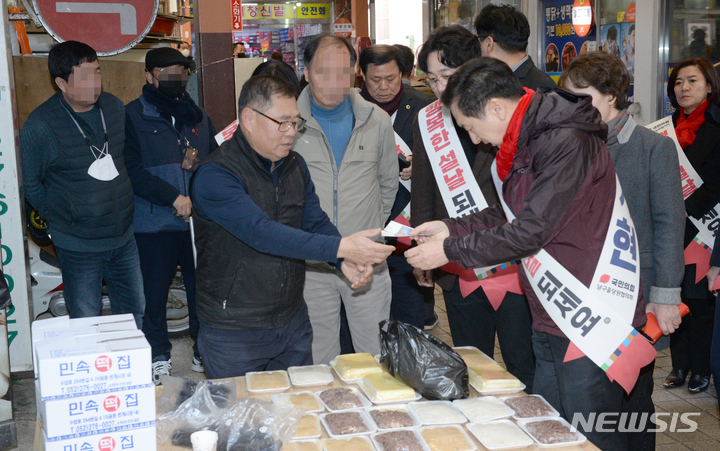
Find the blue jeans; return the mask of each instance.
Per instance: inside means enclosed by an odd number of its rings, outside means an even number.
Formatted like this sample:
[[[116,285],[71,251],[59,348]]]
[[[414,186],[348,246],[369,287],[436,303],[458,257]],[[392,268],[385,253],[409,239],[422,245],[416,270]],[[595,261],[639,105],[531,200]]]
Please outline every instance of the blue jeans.
[[[138,250],[133,236],[125,245],[112,250],[97,252],[80,252],[57,248],[57,252],[63,279],[63,292],[68,310],[71,318],[100,316],[102,308],[102,283],[104,278],[107,287],[113,314],[133,313],[138,329],[142,329],[142,320],[145,308],[145,299]]]
[[[254,330],[222,329],[209,327],[201,323],[198,339],[198,345],[207,378],[214,379],[244,376],[246,372],[261,371],[284,370],[291,366],[312,365],[312,340],[313,334],[306,304],[304,302],[302,307],[291,321],[283,327],[272,329]]]

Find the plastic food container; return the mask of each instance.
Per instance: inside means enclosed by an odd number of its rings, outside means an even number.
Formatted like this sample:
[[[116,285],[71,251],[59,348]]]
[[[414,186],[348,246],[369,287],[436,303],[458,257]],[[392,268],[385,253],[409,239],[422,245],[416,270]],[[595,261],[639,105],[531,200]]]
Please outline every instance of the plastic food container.
[[[280,392],[290,388],[290,382],[286,371],[282,370],[277,371],[261,372],[250,372],[246,373],[247,388],[249,392],[260,393],[265,393]]]
[[[379,432],[371,435],[371,438],[374,444],[378,451],[406,451],[409,449],[405,447],[395,448],[396,449],[389,448],[385,448],[382,443],[378,438],[387,434],[395,434],[399,433],[408,432],[414,435],[421,447],[423,451],[431,451],[427,444],[425,442],[420,434],[417,429],[411,428],[407,428],[403,429],[395,429],[395,430]]]
[[[379,431],[391,430],[409,427],[417,427],[423,424],[422,423],[413,412],[408,409],[406,405],[388,405],[386,406],[375,406],[366,408],[366,411],[371,419],[374,421]],[[410,426],[386,427],[385,423],[379,423],[373,416],[373,412],[381,412],[384,411],[398,411],[407,414],[413,424]]]
[[[498,399],[504,402],[515,411],[513,418],[519,421],[524,421],[540,419],[554,418],[560,416],[558,412],[540,395],[524,395],[526,396],[510,397],[503,397]],[[546,415],[537,416],[539,415],[532,416],[522,415],[524,413],[518,411],[515,407],[511,406],[507,401],[513,399],[527,399],[530,398],[536,398],[542,401],[548,411]]]
[[[377,431],[377,428],[375,424],[370,418],[365,411],[361,410],[347,410],[349,411],[325,413],[320,415],[320,420],[328,434],[332,438],[345,437],[349,437],[361,435],[368,435]],[[331,427],[328,418],[332,418],[334,416],[339,416],[341,415],[356,415],[360,417],[367,430],[358,432],[352,432],[343,434],[339,433],[335,433]]]
[[[453,405],[457,408],[467,417],[470,422],[485,422],[509,417],[513,415],[515,411],[497,398],[493,396],[486,396],[482,397],[454,400]]]
[[[461,426],[455,425],[445,425],[441,426],[421,427],[418,430],[431,451],[473,451],[477,450],[477,446],[468,436]]]
[[[360,409],[372,406],[372,403],[355,387],[338,387],[341,388],[345,388],[351,390],[359,398],[361,405],[357,407],[354,407],[346,409],[336,409],[332,408],[322,399],[321,394],[328,390],[334,390],[338,388],[333,388],[319,391],[315,392],[322,405],[330,412],[336,412],[350,410]]]
[[[541,420],[523,421],[518,421],[518,425],[533,439],[540,448],[554,448],[581,445],[587,440],[584,435],[577,431],[573,432],[571,426],[567,421],[560,417],[556,418],[546,418]],[[547,443],[542,436],[532,427],[544,422],[553,422],[563,426],[568,430],[568,435],[574,436],[566,441],[562,441],[555,443]]]
[[[324,412],[324,406],[314,392],[306,391],[301,392],[285,393],[272,395],[271,398],[272,402],[277,405],[282,406],[298,408],[305,408],[305,413]]]
[[[505,419],[483,423],[471,423],[466,426],[469,431],[477,438],[484,447],[491,451],[498,450],[504,450],[520,448],[524,448],[533,445],[533,440],[528,435],[510,420]]]
[[[467,418],[457,409],[453,405],[451,401],[439,401],[426,401],[414,402],[407,404],[410,409],[424,425],[459,424],[467,422]]]
[[[328,366],[320,364],[321,365],[301,366],[289,367],[287,370],[291,381],[294,386],[302,387],[311,386],[320,386],[330,384],[334,379]]]

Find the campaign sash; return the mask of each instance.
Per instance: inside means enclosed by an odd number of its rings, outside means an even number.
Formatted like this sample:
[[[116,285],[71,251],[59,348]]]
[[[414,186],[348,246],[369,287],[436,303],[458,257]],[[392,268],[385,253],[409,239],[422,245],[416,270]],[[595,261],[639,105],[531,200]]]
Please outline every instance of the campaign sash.
[[[450,111],[442,105],[441,101],[437,100],[420,111],[418,118],[423,141],[440,194],[450,217],[456,218],[479,212],[489,206],[474,176],[453,123]],[[507,291],[524,293],[517,274],[517,267],[513,261],[499,265],[465,270],[456,265],[446,265],[442,269],[460,276],[461,291],[464,297],[482,285],[494,308],[498,308]],[[497,283],[487,284],[477,283],[489,278],[494,275]],[[505,289],[500,287],[510,287]]]
[[[689,216],[690,221],[696,226],[699,232],[685,250],[685,264],[696,264],[696,284],[706,275],[709,268],[709,263],[715,236],[720,226],[720,202],[699,219]],[[685,200],[698,189],[704,182],[689,161],[678,141],[675,132],[671,116],[666,117],[646,126],[648,128],[672,139],[675,145],[679,162],[683,194]],[[718,287],[708,287],[713,290]]]
[[[522,259],[522,266],[535,294],[553,321],[578,349],[606,373],[611,380],[615,380],[629,393],[636,382],[640,369],[655,359],[656,351],[632,325],[640,284],[639,252],[635,230],[620,184],[616,176],[616,193],[611,220],[599,260],[590,287],[586,286],[545,250],[541,249],[537,254]],[[502,182],[497,174],[496,162],[492,164],[493,180],[498,192],[502,194]],[[512,222],[516,218],[501,195],[500,199],[508,221]]]

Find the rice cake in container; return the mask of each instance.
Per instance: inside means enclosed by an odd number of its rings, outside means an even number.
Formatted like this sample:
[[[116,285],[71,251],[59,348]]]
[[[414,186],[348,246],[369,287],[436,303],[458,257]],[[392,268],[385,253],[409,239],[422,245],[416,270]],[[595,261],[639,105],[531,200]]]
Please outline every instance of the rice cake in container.
[[[367,408],[366,411],[370,417],[375,423],[379,430],[389,430],[394,429],[420,426],[422,423],[405,405],[390,405],[386,406],[376,406]]]
[[[409,408],[421,422],[425,425],[458,424],[466,423],[467,419],[459,410],[455,408],[451,402],[447,401],[421,401],[407,404]]]
[[[430,451],[429,448],[422,438],[422,437],[416,429],[397,429],[395,430],[379,432],[370,436],[378,451]]]
[[[321,434],[319,418],[317,414],[304,414],[301,418],[299,426],[294,435],[292,439],[302,439],[319,438]]]
[[[510,420],[505,419],[483,423],[471,423],[466,425],[467,429],[477,438],[484,447],[491,451],[524,448],[532,445],[534,440]]]
[[[316,394],[324,407],[330,412],[364,408],[372,405],[372,403],[354,387],[341,387],[337,388],[332,388],[316,392]]]
[[[561,417],[555,418],[527,421],[518,421],[518,425],[534,440],[540,448],[548,448],[563,447],[581,445],[587,440],[585,436],[579,432],[573,432],[570,424]]]
[[[322,451],[322,445],[319,439],[311,439],[309,440],[292,440],[283,446],[282,451]]]
[[[515,411],[513,418],[517,420],[528,420],[552,418],[559,417],[559,413],[540,395],[524,395],[526,396],[508,397],[500,398],[503,402]]]
[[[486,364],[490,364],[497,363],[495,360],[488,356],[477,348],[470,346],[466,346],[462,347],[453,347],[452,349],[459,354],[465,363],[468,367],[477,365]]]
[[[354,436],[356,437],[322,439],[322,444],[325,451],[376,451],[370,439],[366,436]]]
[[[383,372],[382,368],[372,355],[368,353],[356,353],[354,354],[345,354],[339,355],[331,361],[330,365],[336,372],[342,381],[348,383],[356,383],[368,374],[379,373]]]
[[[313,392],[306,391],[302,392],[287,393],[272,395],[271,399],[274,404],[281,406],[299,408],[304,408],[306,413],[321,412],[325,410],[316,395]]]
[[[297,366],[289,367],[287,370],[291,381],[294,386],[302,387],[311,386],[320,386],[330,384],[334,379],[328,365],[319,364],[318,365],[302,366]]]
[[[418,430],[431,451],[473,451],[477,449],[476,445],[467,435],[459,425],[445,425],[443,426],[436,426],[419,428]]]
[[[362,410],[349,410],[351,411],[325,413],[320,415],[320,420],[325,428],[329,436],[333,438],[348,436],[363,435],[368,435],[377,431],[375,424],[368,416],[366,412]]]
[[[484,396],[465,399],[458,399],[453,401],[453,405],[457,408],[467,417],[470,422],[483,422],[510,417],[516,412],[497,398],[493,396]]]
[[[413,389],[389,374],[383,372],[370,374],[366,376],[360,381],[358,385],[371,401],[377,404],[419,400],[421,396]]]
[[[246,373],[247,390],[250,392],[277,392],[286,390],[290,388],[290,382],[286,371],[282,370],[277,371],[257,372],[250,372]]]

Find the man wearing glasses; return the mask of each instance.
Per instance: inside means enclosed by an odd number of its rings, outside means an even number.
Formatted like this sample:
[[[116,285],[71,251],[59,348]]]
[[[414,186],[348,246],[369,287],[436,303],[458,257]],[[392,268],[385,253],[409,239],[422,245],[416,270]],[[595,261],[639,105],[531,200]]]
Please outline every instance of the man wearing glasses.
[[[364,231],[342,238],[322,209],[306,164],[302,157],[291,150],[295,136],[306,124],[297,107],[294,87],[285,80],[267,75],[251,77],[243,87],[238,101],[239,125],[234,135],[196,169],[190,189],[194,210],[195,241],[197,248],[197,305],[200,324],[199,343],[207,377],[212,379],[241,376],[247,372],[286,369],[291,366],[313,364],[312,349],[313,332],[303,296],[305,277],[305,259],[329,262],[341,271],[355,290],[368,283],[373,273],[372,265],[383,261],[395,248],[368,240],[380,230]]]
[[[168,47],[150,50],[146,56],[145,84],[141,96],[126,106],[125,158],[135,197],[134,230],[139,251],[146,301],[143,330],[152,348],[152,369],[154,382],[158,384],[162,375],[171,375],[171,345],[168,335],[166,307],[169,289],[179,264],[182,272],[187,298],[191,337],[196,341],[199,327],[195,310],[195,275],[191,237],[188,222],[192,209],[188,188],[195,163],[207,157],[217,146],[214,137],[216,130],[203,109],[197,106],[185,90],[190,71],[196,64],[177,50]],[[195,342],[191,367],[193,371],[203,372],[203,363]]]

